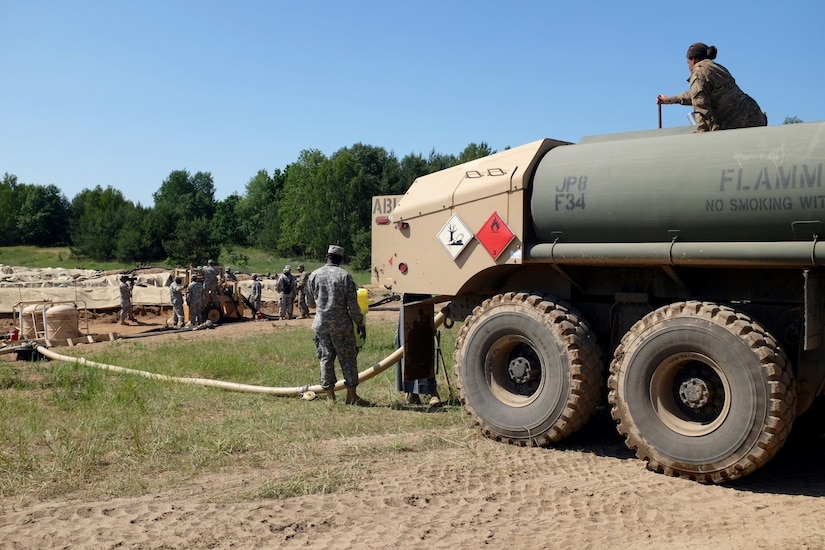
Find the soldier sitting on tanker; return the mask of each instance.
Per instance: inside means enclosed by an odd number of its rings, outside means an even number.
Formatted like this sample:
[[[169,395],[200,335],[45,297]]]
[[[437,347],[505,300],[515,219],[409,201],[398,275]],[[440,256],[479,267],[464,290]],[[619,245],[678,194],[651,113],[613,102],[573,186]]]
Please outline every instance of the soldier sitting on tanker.
[[[698,42],[691,45],[687,51],[687,63],[691,73],[689,79],[690,89],[675,96],[657,95],[657,104],[671,104],[692,105],[696,124],[696,132],[703,132],[739,128],[767,126],[767,118],[755,100],[746,94],[736,85],[735,80],[725,67],[714,62],[717,55],[717,47]]]

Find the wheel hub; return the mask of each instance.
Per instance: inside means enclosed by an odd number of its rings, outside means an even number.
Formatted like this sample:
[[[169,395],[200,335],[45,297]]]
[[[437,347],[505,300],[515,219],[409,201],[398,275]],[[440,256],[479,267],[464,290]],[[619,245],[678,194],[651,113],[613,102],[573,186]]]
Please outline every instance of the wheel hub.
[[[668,428],[681,435],[695,437],[706,435],[717,429],[725,422],[731,408],[730,385],[724,371],[707,355],[693,351],[685,351],[672,354],[661,361],[655,369],[650,384],[650,398],[659,418]]]
[[[695,410],[701,409],[711,401],[711,392],[709,386],[702,380],[698,378],[690,378],[681,384],[679,390],[679,395],[685,405]]]
[[[508,370],[511,379],[517,383],[527,383],[533,378],[534,374],[530,362],[525,358],[520,356],[509,361]]]

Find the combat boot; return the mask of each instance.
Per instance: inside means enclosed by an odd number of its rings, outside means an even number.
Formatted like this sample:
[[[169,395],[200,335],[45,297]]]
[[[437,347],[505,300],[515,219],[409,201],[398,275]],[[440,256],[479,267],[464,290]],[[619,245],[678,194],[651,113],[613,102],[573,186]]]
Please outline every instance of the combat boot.
[[[405,401],[407,405],[417,406],[421,404],[420,397],[417,393],[405,393]]]
[[[347,391],[346,404],[367,407],[371,406],[370,402],[362,398],[357,395],[355,387],[347,387]]]

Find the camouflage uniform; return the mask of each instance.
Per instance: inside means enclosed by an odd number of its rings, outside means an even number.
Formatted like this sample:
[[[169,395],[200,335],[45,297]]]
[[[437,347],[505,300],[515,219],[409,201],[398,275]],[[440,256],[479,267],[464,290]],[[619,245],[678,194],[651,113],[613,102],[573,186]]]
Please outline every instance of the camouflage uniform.
[[[132,309],[132,288],[125,278],[121,278],[119,285],[121,311],[120,312],[120,320],[124,325],[126,320],[127,319],[135,321]]]
[[[288,266],[284,268],[283,273],[278,279],[276,284],[276,288],[279,293],[279,313],[280,319],[294,319],[294,304],[295,282],[295,278],[291,273],[291,268]]]
[[[183,307],[183,303],[185,287],[180,282],[179,278],[170,283],[170,300],[173,310],[172,321],[172,325],[176,327],[185,325],[185,321]]]
[[[262,301],[262,285],[260,281],[260,276],[254,276],[251,288],[250,301],[254,310],[253,315],[258,313],[261,309]]]
[[[304,271],[304,265],[299,265],[295,283],[296,293],[296,299],[300,312],[300,318],[309,318],[309,308],[306,303],[306,294],[305,290],[309,274],[308,272]]]
[[[703,132],[729,129],[762,126],[767,125],[767,118],[755,100],[746,94],[737,86],[733,77],[724,67],[709,59],[696,62],[689,78],[690,90],[668,98],[670,102],[693,106],[697,125],[697,131]]]
[[[202,282],[195,278],[188,286],[186,292],[186,302],[189,307],[190,319],[190,325],[195,326],[200,325],[203,321],[203,286]]]
[[[337,355],[347,388],[354,388],[358,385],[357,350],[353,323],[362,328],[364,320],[357,298],[356,287],[352,276],[345,270],[329,262],[310,274],[306,286],[306,301],[309,306],[317,308],[312,327],[316,334],[316,345],[321,368],[321,386],[325,389],[333,388],[337,381],[334,362]]]
[[[214,301],[214,297],[217,291],[217,286],[218,272],[214,267],[214,261],[209,259],[207,266],[202,269],[203,277],[204,300],[205,304],[209,304]]]

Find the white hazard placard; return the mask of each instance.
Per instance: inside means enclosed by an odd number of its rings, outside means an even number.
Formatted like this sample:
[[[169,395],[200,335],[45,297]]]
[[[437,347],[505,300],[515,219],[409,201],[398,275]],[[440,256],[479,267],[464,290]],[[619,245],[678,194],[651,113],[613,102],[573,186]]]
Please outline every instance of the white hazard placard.
[[[454,214],[441,229],[437,235],[438,239],[453,259],[456,259],[474,237],[474,235],[457,214]]]

